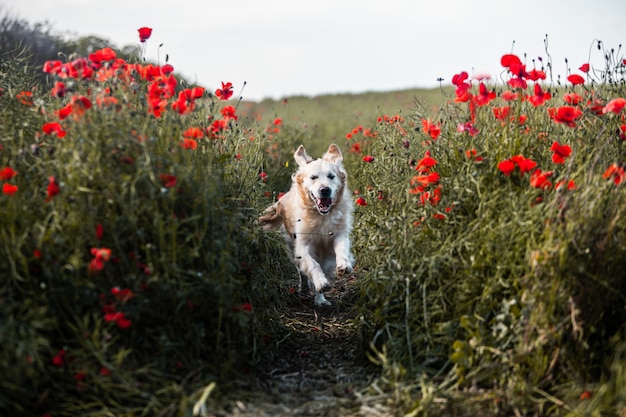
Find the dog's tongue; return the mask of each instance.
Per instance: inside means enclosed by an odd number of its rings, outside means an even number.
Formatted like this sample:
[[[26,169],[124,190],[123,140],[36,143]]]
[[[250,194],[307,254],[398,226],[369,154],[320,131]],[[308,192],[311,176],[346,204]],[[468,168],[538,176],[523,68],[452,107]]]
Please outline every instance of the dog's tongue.
[[[320,209],[321,210],[325,211],[329,209],[332,204],[332,199],[330,198],[320,198],[318,201],[318,206]]]

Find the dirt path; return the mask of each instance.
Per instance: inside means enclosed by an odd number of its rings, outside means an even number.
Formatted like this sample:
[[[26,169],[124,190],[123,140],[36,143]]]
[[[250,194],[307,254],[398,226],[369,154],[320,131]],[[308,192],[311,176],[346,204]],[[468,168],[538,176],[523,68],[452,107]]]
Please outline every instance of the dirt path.
[[[362,392],[378,376],[377,370],[364,359],[356,337],[352,307],[358,296],[355,275],[335,281],[334,289],[326,296],[333,305],[326,307],[316,307],[309,299],[301,300],[295,296],[281,318],[291,334],[280,343],[273,360],[259,365],[259,376],[245,383],[244,389],[224,404],[216,416],[261,417],[287,416],[291,417],[310,416],[344,417],[349,416],[388,416],[393,415],[388,408],[376,403],[375,397],[368,395],[365,402]]]

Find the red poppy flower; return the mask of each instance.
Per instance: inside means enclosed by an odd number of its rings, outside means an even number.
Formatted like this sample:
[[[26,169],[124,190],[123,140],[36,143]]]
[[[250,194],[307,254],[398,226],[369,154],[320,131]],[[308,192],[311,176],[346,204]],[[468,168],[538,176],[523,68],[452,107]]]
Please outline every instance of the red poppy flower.
[[[17,173],[17,172],[13,169],[9,167],[6,167],[1,170],[0,171],[0,180],[5,181],[5,180],[9,180],[18,174]]]
[[[439,174],[436,172],[426,174],[413,176],[410,181],[411,185],[421,185],[425,187],[429,185],[436,184],[439,182],[440,178]]]
[[[170,64],[166,64],[161,67],[161,71],[164,75],[168,75],[172,73],[174,71],[174,67]]]
[[[221,100],[228,100],[233,94],[232,88],[233,88],[231,81],[226,83],[222,82],[222,88],[215,91],[215,95]]]
[[[503,67],[507,67],[507,68],[512,66],[521,65],[522,64],[520,58],[513,54],[506,54],[501,57],[501,64]]]
[[[503,160],[505,161],[501,161],[498,165],[498,169],[506,176],[508,176],[514,171],[515,167],[515,164],[510,160]]]
[[[369,163],[374,161],[376,159],[372,156],[368,155],[362,158],[364,162],[368,162]]]
[[[431,156],[429,151],[427,150],[424,157],[418,161],[415,170],[422,174],[427,173],[429,173],[431,168],[437,164],[437,161],[433,158]]]
[[[568,93],[563,96],[565,102],[570,105],[574,106],[579,104],[582,102],[583,98],[579,95],[575,93]]]
[[[537,164],[536,162],[532,160],[521,155],[516,155],[511,158],[511,159],[519,168],[522,175],[526,172],[530,172]]]
[[[187,149],[194,150],[197,148],[197,143],[194,139],[190,139],[186,138],[179,142],[179,147],[180,145],[183,149]]]
[[[517,100],[519,96],[520,95],[516,92],[513,92],[509,90],[507,90],[502,93],[501,98],[506,101],[510,101]]]
[[[63,64],[62,61],[58,60],[55,60],[51,61],[46,61],[44,64],[43,68],[43,72],[52,74],[56,74],[60,72],[61,69]]]
[[[424,132],[430,136],[433,140],[436,140],[439,136],[441,132],[440,128],[439,123],[432,123],[430,120],[426,119],[422,119],[422,124]]]
[[[534,69],[528,72],[528,78],[533,81],[536,81],[541,79],[544,80],[546,79],[546,75],[544,71]]]
[[[138,29],[140,41],[142,43],[149,39],[151,35],[152,31],[152,28],[147,27],[143,27]]]
[[[590,65],[587,63],[583,64],[579,67],[579,70],[585,73],[588,73],[590,69]]]
[[[603,177],[605,179],[612,179],[615,185],[619,185],[624,179],[626,175],[624,168],[623,168],[616,163],[614,163],[604,172]]]
[[[19,100],[22,104],[28,107],[30,107],[34,105],[32,95],[34,94],[30,91],[22,91],[16,95],[15,98]]]
[[[60,98],[64,97],[67,91],[65,83],[58,81],[57,81],[51,91],[51,95],[54,97]]]
[[[55,111],[55,112],[61,121],[67,118],[71,113],[73,108],[72,104],[67,104],[67,105],[60,109]]]
[[[620,126],[620,129],[619,136],[621,140],[626,140],[626,124],[624,124]]]
[[[93,273],[102,270],[104,267],[104,263],[110,259],[111,254],[111,250],[107,248],[95,248],[95,247],[91,249],[91,253],[94,257],[90,262],[88,267],[89,271]]]
[[[164,187],[169,188],[175,187],[177,179],[176,176],[169,174],[160,174],[159,176],[162,182]]]
[[[552,145],[550,149],[553,153],[552,157],[552,161],[557,164],[563,164],[566,158],[568,158],[571,154],[571,147],[567,145],[562,145],[555,141]]]
[[[467,132],[470,136],[474,136],[478,134],[479,130],[473,125],[471,121],[469,121],[465,123],[459,123],[457,126],[457,131],[463,133],[463,132]]]
[[[49,122],[45,124],[42,127],[43,132],[47,134],[52,134],[52,133],[56,134],[56,136],[60,138],[65,137],[67,132],[63,130],[62,126],[57,122]]]
[[[547,171],[543,172],[539,169],[536,169],[531,175],[530,181],[530,185],[535,188],[548,189],[552,187],[552,183],[547,179],[554,173],[551,171]]]
[[[60,190],[60,188],[54,176],[51,176],[48,178],[47,195],[46,201],[50,201],[53,197],[59,194]]]
[[[367,206],[367,202],[366,201],[363,197],[360,197],[356,199],[356,204],[360,206]]]
[[[561,190],[565,189],[569,190],[573,190],[576,189],[576,185],[574,181],[572,180],[562,180],[558,182],[557,182],[555,186],[555,189],[560,191]]]
[[[119,301],[123,303],[135,297],[135,295],[133,291],[129,289],[121,288],[117,287],[113,287],[111,290],[111,294]]]
[[[543,103],[551,98],[551,93],[549,92],[544,92],[541,87],[539,83],[535,83],[534,88],[534,95],[530,96],[527,97],[528,101],[529,101],[536,107],[542,105]]]
[[[98,223],[96,226],[96,237],[98,240],[102,240],[105,232],[104,227],[101,223]]]
[[[116,53],[112,48],[106,47],[93,52],[89,56],[89,60],[96,64],[102,64],[102,62],[111,61],[115,60],[117,58]]]
[[[574,85],[579,85],[584,84],[585,81],[583,77],[577,74],[572,74],[567,77],[568,81],[572,83]]]
[[[62,349],[57,352],[57,354],[53,357],[52,361],[53,365],[59,367],[63,366],[65,362],[64,358],[66,354],[66,350]]]
[[[227,120],[233,119],[231,120],[237,120],[238,116],[235,114],[236,110],[234,106],[226,106],[220,110],[221,114],[225,117],[223,118]]]
[[[18,191],[19,187],[15,185],[7,183],[4,183],[2,189],[3,194],[11,196],[15,194]]]
[[[499,120],[503,121],[507,120],[510,112],[510,108],[509,106],[506,106],[502,107],[493,107],[492,110],[495,118]]]
[[[197,127],[193,127],[189,128],[183,132],[183,137],[187,138],[194,139],[202,138],[204,135],[203,130]]]
[[[511,88],[518,89],[522,89],[522,90],[527,88],[527,83],[523,78],[519,77],[513,77],[507,82]]]
[[[623,109],[626,105],[626,99],[622,98],[617,98],[610,100],[604,107],[602,111],[603,115],[604,114],[611,112],[617,114],[619,114]]]
[[[563,106],[556,109],[552,108],[548,108],[548,112],[550,116],[555,122],[567,124],[570,127],[576,127],[576,120],[582,116],[582,111],[577,108],[570,106]]]
[[[479,94],[474,96],[476,102],[479,106],[483,106],[487,104],[493,99],[497,96],[496,95],[495,91],[493,91],[489,92],[486,87],[484,83],[481,82],[479,85]]]
[[[212,136],[214,137],[218,134],[224,130],[228,129],[228,121],[225,119],[218,119],[213,122],[209,128]]]

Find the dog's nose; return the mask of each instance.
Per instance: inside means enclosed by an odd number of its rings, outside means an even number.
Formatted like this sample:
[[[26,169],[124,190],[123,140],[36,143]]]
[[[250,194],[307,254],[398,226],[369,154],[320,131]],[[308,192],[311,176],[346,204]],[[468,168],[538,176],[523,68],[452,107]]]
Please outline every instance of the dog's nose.
[[[331,195],[332,191],[330,187],[321,187],[319,191],[320,197],[327,198],[329,198]]]

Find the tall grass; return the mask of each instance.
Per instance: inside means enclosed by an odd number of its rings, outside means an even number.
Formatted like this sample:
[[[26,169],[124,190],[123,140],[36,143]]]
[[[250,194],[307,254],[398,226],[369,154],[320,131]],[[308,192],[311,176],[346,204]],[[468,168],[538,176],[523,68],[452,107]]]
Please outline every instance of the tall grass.
[[[0,409],[6,415],[177,415],[199,407],[210,394],[246,374],[283,339],[285,330],[277,317],[294,272],[278,235],[262,233],[254,223],[260,211],[289,186],[294,148],[301,143],[317,155],[332,141],[342,144],[357,207],[353,237],[360,291],[355,320],[363,352],[382,368],[380,377],[362,397],[384,398],[401,415],[619,415],[625,413],[625,321],[626,197],[623,180],[625,122],[619,99],[625,96],[624,61],[611,55],[579,81],[553,85],[534,81],[508,58],[505,84],[483,84],[455,75],[454,86],[417,94],[422,97],[409,105],[397,95],[338,96],[251,104],[228,99],[232,89],[224,86],[219,95],[184,85],[163,66],[124,62],[103,49],[90,58],[46,66],[52,84],[42,87],[20,58],[0,62],[0,217],[0,321]],[[552,98],[536,92],[535,83]],[[529,79],[525,89],[518,78]]]

